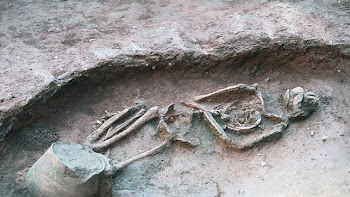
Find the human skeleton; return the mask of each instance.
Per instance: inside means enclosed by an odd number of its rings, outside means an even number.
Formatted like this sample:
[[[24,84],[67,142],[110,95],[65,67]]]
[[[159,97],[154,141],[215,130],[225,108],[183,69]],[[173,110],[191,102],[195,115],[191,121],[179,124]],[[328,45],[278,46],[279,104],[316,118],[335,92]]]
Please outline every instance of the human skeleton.
[[[186,101],[181,103],[195,110],[186,115],[190,116],[194,113],[200,113],[208,128],[223,142],[230,147],[237,150],[243,150],[251,148],[267,139],[281,135],[283,131],[288,125],[288,119],[298,117],[298,115],[309,115],[318,107],[318,98],[314,93],[308,92],[299,87],[292,90],[287,90],[285,100],[287,109],[292,109],[293,113],[287,117],[283,117],[265,112],[264,102],[260,92],[257,91],[257,84],[249,85],[239,84],[237,85],[228,87],[209,94],[195,97],[193,101]],[[175,132],[169,127],[168,123],[176,121],[178,116],[186,112],[176,112],[173,103],[164,109],[160,109],[156,106],[148,109],[145,104],[141,103],[134,106],[129,107],[118,113],[114,114],[110,114],[97,130],[88,136],[84,144],[95,151],[100,152],[105,151],[126,136],[138,130],[145,124],[154,119],[158,119],[158,132],[165,135],[165,140],[155,147],[133,158],[114,166],[117,170],[124,167],[134,161],[155,153],[174,140],[184,142],[193,145],[197,144],[184,139],[184,135],[186,131]],[[262,125],[266,122],[273,126],[270,128],[263,128]],[[309,104],[301,101],[311,101],[312,108],[304,108]],[[293,101],[297,98],[299,102]],[[302,104],[303,107],[297,106]]]

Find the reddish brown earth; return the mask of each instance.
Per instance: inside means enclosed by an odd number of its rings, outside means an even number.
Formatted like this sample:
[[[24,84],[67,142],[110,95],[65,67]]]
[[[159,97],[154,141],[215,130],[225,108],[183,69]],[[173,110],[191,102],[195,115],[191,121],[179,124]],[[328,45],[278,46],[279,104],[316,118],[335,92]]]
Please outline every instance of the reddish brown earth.
[[[95,128],[93,122],[104,115],[104,110],[117,111],[140,100],[162,107],[173,102],[181,110],[180,101],[239,83],[258,83],[268,111],[282,114],[282,97],[286,89],[301,86],[316,93],[321,101],[319,109],[309,119],[291,124],[281,139],[244,152],[236,152],[222,148],[204,125],[199,124],[193,134],[200,140],[200,146],[193,148],[177,143],[160,153],[137,162],[120,171],[114,179],[114,192],[116,196],[350,196],[349,99],[350,93],[349,84],[350,62],[349,43],[350,21],[349,4],[341,1],[326,1],[319,3],[311,1],[290,2],[286,1],[194,1],[190,3],[186,1],[140,1],[132,3],[125,1],[110,2],[106,1],[87,2],[75,1],[1,1],[0,6],[0,121],[0,134],[3,139],[0,143],[0,196],[27,196],[26,191],[20,187],[18,177],[38,159],[53,142],[60,140],[81,143]],[[155,125],[151,123],[113,148],[111,155],[115,164],[157,144],[160,140],[155,135]],[[263,167],[260,162],[267,162]]]

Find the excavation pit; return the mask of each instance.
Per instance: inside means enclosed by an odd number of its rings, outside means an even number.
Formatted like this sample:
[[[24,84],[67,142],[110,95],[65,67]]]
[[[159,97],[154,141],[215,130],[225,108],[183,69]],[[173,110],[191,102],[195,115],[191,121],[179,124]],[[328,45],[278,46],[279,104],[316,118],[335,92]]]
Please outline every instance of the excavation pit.
[[[306,120],[292,122],[279,138],[274,138],[241,152],[223,145],[217,137],[209,130],[200,115],[193,117],[190,122],[185,116],[182,122],[194,123],[186,128],[186,138],[196,142],[192,145],[178,141],[158,153],[133,163],[118,172],[113,180],[113,192],[115,196],[233,196],[237,194],[249,196],[276,196],[286,194],[300,195],[325,194],[341,196],[349,191],[347,184],[350,161],[348,141],[349,135],[347,118],[349,111],[349,89],[348,72],[349,59],[340,55],[333,49],[325,47],[307,50],[278,50],[272,49],[242,56],[209,66],[193,65],[176,63],[174,67],[167,68],[168,62],[159,62],[153,66],[141,68],[131,68],[121,69],[108,63],[69,83],[45,102],[25,112],[20,116],[25,120],[18,123],[17,130],[11,131],[6,138],[7,145],[1,160],[1,187],[7,189],[0,194],[10,193],[14,196],[27,196],[26,189],[21,187],[22,181],[15,178],[20,176],[24,169],[32,166],[54,141],[69,141],[82,144],[88,135],[98,128],[96,121],[107,115],[105,111],[112,113],[120,111],[139,102],[143,102],[150,106],[158,106],[162,109],[174,102],[176,110],[188,112],[193,111],[180,103],[185,100],[190,100],[196,96],[206,94],[236,84],[252,84],[257,83],[267,112],[282,116],[285,112],[283,97],[286,90],[299,86],[316,93],[321,101],[317,110]],[[136,132],[129,135],[110,149],[109,156],[114,164],[124,161],[161,143],[163,138],[158,134],[156,120],[152,120]],[[172,128],[180,128],[182,125],[171,125]],[[45,138],[40,137],[41,133],[45,133]]]

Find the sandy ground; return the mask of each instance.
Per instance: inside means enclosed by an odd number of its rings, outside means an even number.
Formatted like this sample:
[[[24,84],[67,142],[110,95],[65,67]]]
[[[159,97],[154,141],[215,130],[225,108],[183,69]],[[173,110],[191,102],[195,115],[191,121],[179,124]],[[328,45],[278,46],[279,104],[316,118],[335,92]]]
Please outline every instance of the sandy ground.
[[[109,2],[105,1],[88,2],[74,1],[1,1],[0,52],[0,115],[2,122],[0,130],[1,139],[10,130],[10,134],[0,143],[0,196],[27,196],[26,192],[20,186],[22,172],[33,164],[46,150],[52,142],[60,140],[81,143],[95,128],[92,122],[104,115],[104,110],[116,111],[141,100],[151,105],[165,106],[173,102],[181,109],[180,101],[238,83],[258,83],[266,103],[267,111],[282,114],[282,102],[281,97],[286,89],[301,86],[313,91],[321,97],[321,104],[317,112],[307,120],[291,124],[281,139],[245,152],[235,152],[222,148],[206,127],[200,125],[193,131],[200,141],[200,146],[193,148],[177,144],[156,155],[132,164],[117,174],[114,180],[114,194],[121,196],[350,196],[350,184],[349,113],[349,31],[349,4],[341,1],[325,1],[321,2],[305,1],[290,2],[286,1],[194,1],[190,3],[185,1],[140,1],[131,3],[126,1]],[[112,149],[111,156],[114,162],[120,162],[160,142],[155,135],[155,126],[151,123]],[[83,75],[84,79],[69,83],[74,79]],[[260,162],[267,162],[265,167]],[[316,135],[310,136],[312,130]]]

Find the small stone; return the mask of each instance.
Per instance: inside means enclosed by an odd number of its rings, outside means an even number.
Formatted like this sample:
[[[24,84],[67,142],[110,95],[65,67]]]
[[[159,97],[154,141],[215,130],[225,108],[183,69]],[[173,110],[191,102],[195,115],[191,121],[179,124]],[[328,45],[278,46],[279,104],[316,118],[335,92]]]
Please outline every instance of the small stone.
[[[310,131],[310,135],[313,136],[315,135],[314,131]]]
[[[88,42],[92,42],[98,40],[94,37],[90,37],[92,38],[88,38]]]
[[[274,81],[273,78],[266,78],[264,81],[268,83],[270,83]]]
[[[238,194],[244,193],[244,190],[238,190]]]
[[[175,119],[172,115],[170,118],[169,116],[169,121],[172,122],[176,121],[175,120]]]
[[[265,162],[261,162],[261,166],[264,167],[268,164]]]
[[[51,28],[47,30],[49,31],[47,32],[52,33],[58,33],[62,31],[58,28]]]
[[[258,152],[258,156],[261,156],[260,152],[259,154]]]
[[[323,142],[327,141],[328,137],[329,136],[323,136],[322,139]]]

